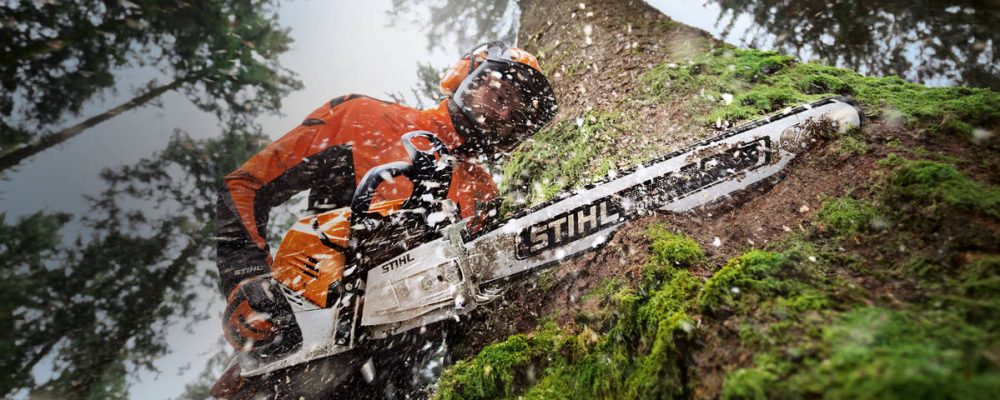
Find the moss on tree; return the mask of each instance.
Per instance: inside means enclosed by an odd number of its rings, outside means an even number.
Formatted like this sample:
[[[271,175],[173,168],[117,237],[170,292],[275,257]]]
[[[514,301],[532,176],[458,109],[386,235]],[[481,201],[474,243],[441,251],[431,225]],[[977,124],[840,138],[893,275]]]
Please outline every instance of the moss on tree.
[[[860,102],[870,114],[901,120],[914,127],[935,132],[956,132],[969,137],[974,129],[995,126],[1000,122],[1000,93],[989,90],[964,87],[933,88],[907,82],[897,77],[878,78],[864,76],[850,70],[813,63],[799,63],[792,57],[769,51],[724,47],[698,57],[693,63],[686,65],[664,62],[642,75],[641,79],[648,84],[647,97],[655,98],[673,97],[679,89],[695,95],[688,103],[704,123],[744,121],[805,102],[833,95],[848,95]]]

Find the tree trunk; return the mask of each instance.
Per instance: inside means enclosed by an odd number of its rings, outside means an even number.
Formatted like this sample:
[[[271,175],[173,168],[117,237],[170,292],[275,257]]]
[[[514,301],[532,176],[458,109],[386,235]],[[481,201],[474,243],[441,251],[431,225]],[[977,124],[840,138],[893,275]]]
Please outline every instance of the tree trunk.
[[[81,133],[86,130],[118,115],[142,105],[166,92],[176,89],[186,82],[186,79],[176,79],[167,85],[156,87],[143,94],[105,112],[87,119],[77,124],[55,133],[45,135],[35,141],[10,152],[0,156],[0,173],[4,172],[20,163],[29,157],[63,142]]]

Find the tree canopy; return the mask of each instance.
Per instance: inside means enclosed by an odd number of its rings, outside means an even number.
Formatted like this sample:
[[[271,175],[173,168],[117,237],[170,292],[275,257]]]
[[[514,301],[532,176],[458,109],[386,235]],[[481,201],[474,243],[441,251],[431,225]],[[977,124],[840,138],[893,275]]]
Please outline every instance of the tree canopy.
[[[220,0],[167,2],[115,0],[5,2],[0,8],[0,84],[4,88],[0,93],[0,157],[5,157],[17,150],[34,146],[36,151],[17,158],[15,163],[128,109],[142,105],[168,90],[179,90],[201,109],[223,118],[246,117],[279,110],[282,96],[301,86],[292,73],[279,65],[277,56],[286,51],[291,40],[287,30],[278,25],[274,0]],[[115,87],[121,69],[139,67],[156,68],[169,83],[149,82],[134,101],[112,110],[90,124],[77,126],[73,133],[52,141],[53,127],[80,115],[85,104],[106,94]]]
[[[22,390],[58,398],[115,398],[127,395],[127,375],[142,368],[154,370],[153,360],[166,353],[165,332],[173,316],[208,318],[194,309],[195,286],[215,288],[214,268],[206,262],[214,258],[214,221],[216,192],[223,176],[263,146],[268,139],[257,128],[242,126],[228,130],[220,137],[196,142],[179,131],[165,150],[134,165],[102,173],[107,189],[90,200],[91,206],[77,241],[61,241],[60,230],[68,216],[36,214],[22,219],[12,225],[0,224],[0,292],[4,298],[0,320],[5,329],[0,333],[0,359],[6,367],[0,377],[0,395]],[[52,373],[36,384],[30,371],[46,357],[52,357]],[[160,213],[147,212],[155,207]]]

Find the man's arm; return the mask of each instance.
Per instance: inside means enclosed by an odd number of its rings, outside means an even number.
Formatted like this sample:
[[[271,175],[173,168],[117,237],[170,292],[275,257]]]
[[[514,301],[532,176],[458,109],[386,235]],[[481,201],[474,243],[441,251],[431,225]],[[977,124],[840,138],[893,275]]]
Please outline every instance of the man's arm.
[[[269,210],[287,200],[296,193],[335,182],[336,191],[353,191],[354,181],[332,180],[330,174],[353,168],[349,146],[337,142],[341,114],[333,102],[315,111],[300,125],[252,157],[238,169],[226,177],[219,193],[217,208],[217,259],[221,289],[228,301],[223,317],[223,328],[227,340],[240,351],[247,352],[264,359],[284,356],[301,345],[302,337],[289,304],[285,301],[278,284],[270,276],[271,261],[266,240],[266,232]]]
[[[270,209],[286,201],[294,194],[309,188],[310,175],[308,169],[297,166],[309,163],[308,158],[315,151],[310,151],[321,129],[316,126],[301,125],[253,156],[237,170],[226,177],[219,194],[217,209],[217,258],[222,292],[226,296],[240,282],[248,278],[263,275],[269,272],[270,257],[266,240],[266,230]]]
[[[252,157],[238,169],[224,178],[224,184],[219,193],[217,208],[217,259],[222,293],[227,296],[236,285],[244,279],[267,274],[271,263],[266,237],[269,210],[287,201],[294,194],[312,188],[323,192],[354,193],[353,164],[350,146],[337,140],[343,102],[355,97],[344,95],[317,109],[297,127]]]

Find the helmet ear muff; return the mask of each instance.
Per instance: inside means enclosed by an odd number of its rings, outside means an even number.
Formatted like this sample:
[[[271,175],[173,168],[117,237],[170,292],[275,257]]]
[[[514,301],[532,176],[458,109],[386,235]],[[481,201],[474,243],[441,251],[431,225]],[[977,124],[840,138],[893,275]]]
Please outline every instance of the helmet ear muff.
[[[504,58],[516,62],[527,65],[535,70],[539,72],[543,72],[536,57],[530,53],[520,48],[509,48],[504,51]]]
[[[439,83],[439,88],[441,92],[447,96],[453,95],[463,81],[468,75],[472,65],[473,64],[468,57],[461,59],[446,71]]]
[[[478,45],[470,50],[457,62],[450,67],[439,82],[439,88],[444,95],[449,96],[453,95],[460,85],[488,56],[488,44],[484,44]]]

